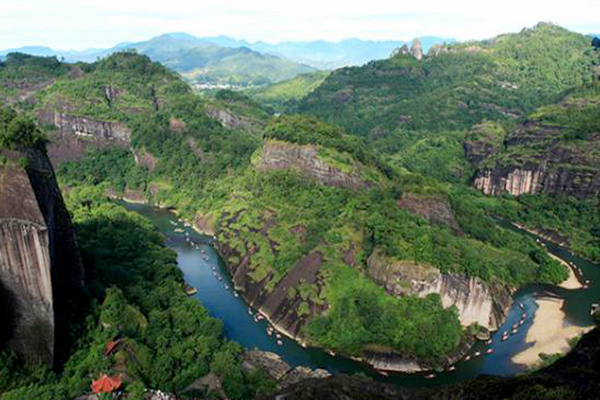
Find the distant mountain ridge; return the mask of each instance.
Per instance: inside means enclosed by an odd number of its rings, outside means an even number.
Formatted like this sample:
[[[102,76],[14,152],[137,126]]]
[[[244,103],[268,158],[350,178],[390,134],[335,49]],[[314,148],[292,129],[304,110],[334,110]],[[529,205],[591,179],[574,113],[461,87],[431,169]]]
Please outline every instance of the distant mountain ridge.
[[[352,65],[361,65],[372,60],[387,58],[394,49],[408,43],[400,40],[375,41],[352,38],[337,42],[321,41],[290,41],[273,44],[260,41],[251,43],[245,40],[240,40],[222,35],[211,37],[198,37],[182,32],[175,32],[158,36],[146,41],[134,43],[126,42],[120,44],[109,49],[89,49],[81,51],[63,51],[40,46],[30,46],[0,51],[0,57],[10,52],[21,52],[32,55],[41,56],[55,55],[67,62],[75,62],[80,61],[91,62],[120,50],[135,48],[159,62],[167,53],[154,54],[152,46],[159,45],[163,50],[167,44],[180,51],[186,49],[211,45],[234,48],[245,47],[254,51],[287,58],[293,61],[321,69],[332,69]],[[454,39],[435,37],[420,37],[425,53],[432,45],[455,42]]]

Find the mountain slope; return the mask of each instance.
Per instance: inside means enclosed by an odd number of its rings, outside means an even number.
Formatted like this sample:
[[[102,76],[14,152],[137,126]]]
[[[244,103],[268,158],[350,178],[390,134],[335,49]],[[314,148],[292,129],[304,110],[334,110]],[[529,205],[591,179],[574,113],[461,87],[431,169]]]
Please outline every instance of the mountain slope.
[[[279,112],[285,111],[289,108],[296,102],[302,99],[321,84],[330,73],[327,71],[320,71],[312,73],[301,74],[291,79],[266,86],[258,88],[247,89],[246,93],[260,103]]]
[[[364,67],[341,69],[330,75],[321,86],[307,96],[298,109],[344,126],[348,131],[365,136],[381,136],[398,129],[440,130],[445,129],[464,129],[484,119],[499,120],[512,120],[532,111],[538,106],[556,101],[564,90],[593,81],[592,65],[595,59],[589,39],[554,25],[542,23],[516,34],[501,35],[488,41],[463,43],[432,48],[428,57],[420,61],[401,53],[387,60],[370,63]]]
[[[361,65],[372,60],[386,58],[397,47],[403,46],[404,42],[391,40],[387,41],[375,41],[356,39],[348,39],[338,42],[317,41],[301,42],[285,42],[274,44],[234,39],[223,35],[212,37],[195,37],[186,33],[177,32],[158,36],[147,41],[136,43],[122,43],[110,49],[90,49],[82,51],[66,51],[54,50],[43,47],[27,47],[4,51],[0,51],[0,57],[9,52],[21,52],[38,56],[45,56],[54,55],[68,62],[91,62],[126,48],[137,48],[157,61],[162,61],[166,53],[172,53],[186,49],[214,45],[231,48],[247,47],[255,51],[288,59],[320,69],[333,69],[350,65]],[[421,37],[425,52],[432,46],[454,42],[454,40],[435,37]],[[151,47],[164,48],[155,52]],[[176,50],[169,50],[169,47]]]
[[[253,86],[269,84],[292,78],[299,74],[313,72],[314,68],[275,56],[262,54],[243,47],[233,49],[212,45],[194,48],[181,53],[173,58],[169,58],[163,61],[165,65],[181,73],[192,84],[214,84],[242,86]]]
[[[358,357],[383,368],[413,371],[452,363],[472,341],[472,331],[464,329],[476,323],[485,330],[496,330],[510,304],[509,291],[528,282],[553,283],[563,280],[567,272],[537,247],[534,241],[497,227],[492,220],[470,204],[470,198],[450,187],[405,171],[395,171],[360,138],[346,134],[341,129],[313,118],[290,116],[274,118],[263,129],[266,115],[254,110],[252,102],[233,93],[217,96],[213,105],[199,98],[172,72],[140,55],[122,52],[90,65],[80,65],[79,75],[62,77],[39,94],[38,114],[60,131],[51,135],[59,143],[71,138],[102,141],[104,150],[92,150],[75,161],[64,162],[59,169],[62,181],[70,186],[85,184],[111,186],[110,194],[176,207],[182,217],[195,222],[198,228],[215,235],[236,286],[247,300],[293,337]],[[242,112],[258,122],[256,130],[249,130],[220,113],[224,110],[235,115]],[[463,312],[468,308],[478,310],[474,319]],[[450,293],[461,292],[460,301]]]

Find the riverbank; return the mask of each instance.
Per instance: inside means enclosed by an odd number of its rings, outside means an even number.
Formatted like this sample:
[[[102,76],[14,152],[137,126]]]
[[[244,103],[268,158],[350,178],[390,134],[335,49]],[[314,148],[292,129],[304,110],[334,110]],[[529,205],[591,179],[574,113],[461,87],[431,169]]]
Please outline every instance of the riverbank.
[[[555,255],[548,251],[548,255],[555,260],[558,261],[566,267],[569,273],[569,277],[564,281],[558,284],[559,287],[572,290],[577,289],[581,289],[583,286],[576,275],[573,267],[567,262],[561,258]]]
[[[594,328],[593,326],[583,327],[571,325],[566,319],[566,314],[562,309],[564,304],[564,300],[557,298],[541,298],[535,300],[539,307],[535,313],[532,326],[528,330],[526,338],[526,342],[532,344],[527,349],[517,354],[511,358],[513,363],[529,367],[532,367],[540,361],[540,354],[550,354],[565,353],[570,349],[569,340],[573,338],[581,335]]]

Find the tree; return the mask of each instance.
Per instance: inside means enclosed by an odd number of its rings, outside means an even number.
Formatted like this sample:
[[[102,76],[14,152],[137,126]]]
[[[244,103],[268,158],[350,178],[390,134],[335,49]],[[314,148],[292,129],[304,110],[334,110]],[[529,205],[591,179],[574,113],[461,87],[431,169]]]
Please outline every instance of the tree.
[[[592,41],[592,45],[596,50],[600,49],[600,39],[599,37],[595,37]]]

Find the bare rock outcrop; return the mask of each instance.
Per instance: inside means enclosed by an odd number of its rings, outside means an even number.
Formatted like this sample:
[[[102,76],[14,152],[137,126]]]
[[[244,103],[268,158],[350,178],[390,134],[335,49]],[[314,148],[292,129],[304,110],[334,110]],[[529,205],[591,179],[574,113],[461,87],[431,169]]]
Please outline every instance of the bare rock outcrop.
[[[355,172],[344,172],[339,168],[329,165],[322,159],[318,155],[318,148],[314,145],[302,145],[271,140],[264,143],[259,160],[255,164],[257,170],[293,169],[308,177],[313,178],[326,185],[339,187],[343,187],[356,190],[373,186],[372,182],[363,179]],[[357,162],[355,170],[361,169]]]
[[[438,225],[447,226],[457,235],[463,235],[463,233],[455,218],[452,208],[446,199],[433,196],[419,196],[408,194],[401,198],[398,202],[399,207],[406,210],[410,213],[420,215],[427,219],[430,223]]]
[[[332,376],[328,371],[321,369],[313,369],[303,366],[292,367],[287,363],[277,354],[265,351],[254,350],[245,352],[243,360],[242,366],[246,371],[251,372],[259,369],[263,371],[269,376],[277,381],[279,387],[283,388],[297,383],[304,380],[313,378],[318,379],[323,379]]]
[[[121,122],[96,120],[91,118],[71,115],[55,110],[42,110],[38,116],[42,122],[53,125],[58,129],[61,135],[73,135],[101,140],[119,141],[129,143],[131,139],[131,132],[127,126]]]
[[[411,52],[410,51],[407,45],[405,43],[404,45],[400,47],[393,50],[390,56],[390,58],[397,57],[395,56],[402,55],[407,55]]]
[[[469,277],[450,274],[443,274],[437,269],[426,264],[411,261],[395,260],[388,258],[376,250],[368,259],[368,275],[391,295],[396,296],[414,295],[424,297],[432,293],[440,294],[443,306],[447,308],[453,306],[457,308],[461,325],[469,326],[475,323],[491,331],[497,330],[503,321],[511,304],[510,293],[503,289],[495,290],[487,283],[476,277]]]
[[[600,132],[592,132],[584,140],[566,139],[567,135],[572,134],[571,128],[545,124],[541,121],[526,121],[504,137],[500,135],[491,135],[472,134],[465,143],[465,153],[467,158],[477,170],[471,184],[487,195],[499,195],[507,193],[517,196],[525,194],[543,194],[573,196],[580,199],[596,197],[600,196],[600,172],[598,152],[600,148]],[[578,107],[572,103],[560,107]]]
[[[215,119],[224,127],[234,129],[243,129],[253,131],[264,126],[264,123],[246,116],[237,114],[225,108],[212,106],[206,106],[206,114],[210,117]]]
[[[419,39],[414,39],[412,42],[410,52],[412,56],[418,60],[421,60],[423,57],[423,51],[421,43]]]
[[[79,256],[70,217],[56,183],[52,167],[46,155],[41,150],[26,150],[19,152],[2,150],[0,154],[9,160],[0,165],[0,285],[1,299],[7,304],[0,304],[0,308],[10,307],[8,318],[2,322],[0,337],[4,339],[7,346],[33,362],[42,362],[51,366],[54,362],[57,354],[61,355],[66,347],[65,339],[68,333],[68,321],[72,312],[76,307],[83,284],[83,270]]]

